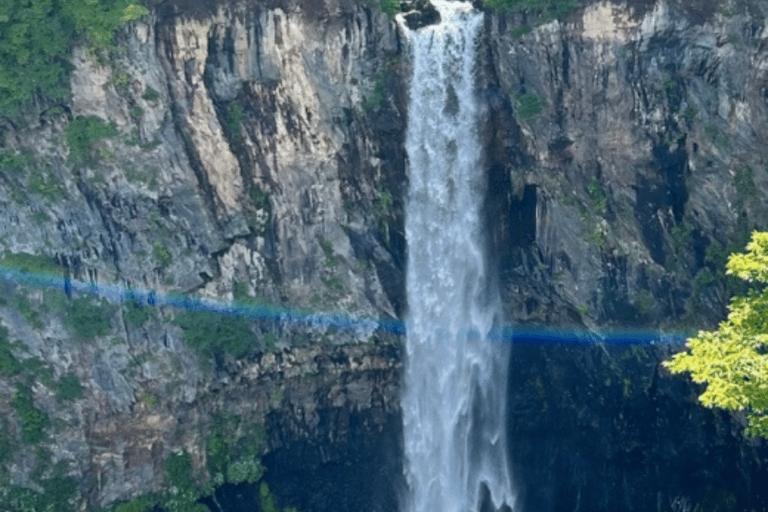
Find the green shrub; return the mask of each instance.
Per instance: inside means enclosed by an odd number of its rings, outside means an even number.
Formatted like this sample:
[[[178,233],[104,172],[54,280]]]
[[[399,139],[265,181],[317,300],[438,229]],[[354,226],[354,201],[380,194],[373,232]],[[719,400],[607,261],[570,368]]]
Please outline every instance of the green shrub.
[[[327,290],[331,294],[336,298],[342,295],[346,290],[344,283],[339,276],[329,276],[329,277],[320,278]]]
[[[536,24],[544,23],[556,19],[562,19],[566,17],[576,8],[577,4],[576,0],[484,0],[484,6],[490,9],[494,10],[514,12],[525,12],[537,14]]]
[[[693,240],[693,226],[684,220],[684,221],[674,226],[670,229],[671,242],[672,248],[675,253],[684,254],[687,250],[688,252]]]
[[[754,171],[747,165],[736,170],[733,180],[737,195],[737,206],[742,207],[746,201],[755,196],[758,190],[754,182]]]
[[[275,498],[266,482],[262,482],[259,487],[260,504],[262,512],[280,512],[280,509]]]
[[[327,268],[331,269],[336,267],[338,263],[338,259],[333,249],[332,243],[326,239],[320,236],[319,244],[325,256],[325,261],[324,263]]]
[[[69,47],[74,34],[72,23],[61,13],[61,9],[54,0],[39,0],[23,2],[5,0],[0,15],[0,114],[16,119],[21,118],[21,106],[30,101],[35,94],[43,93],[50,98],[63,99],[68,95]]]
[[[184,330],[184,337],[189,346],[194,349],[200,354],[211,357],[218,353],[226,353],[238,358],[242,357],[249,353],[255,346],[255,336],[248,323],[244,318],[203,311],[185,311],[177,316],[174,322]]]
[[[44,430],[50,425],[50,420],[47,414],[34,407],[32,392],[30,388],[26,386],[20,386],[14,394],[12,404],[15,410],[18,415],[21,426],[22,440],[28,444],[35,444],[40,442],[44,436]]]
[[[0,169],[5,173],[19,175],[25,172],[34,162],[34,158],[28,152],[14,152],[4,151],[0,153]]]
[[[12,376],[16,375],[21,371],[22,367],[18,360],[14,356],[11,350],[12,346],[8,338],[8,332],[4,327],[0,325],[0,376]]]
[[[63,184],[54,174],[50,169],[35,169],[29,174],[28,181],[30,190],[48,201],[59,199],[64,197],[65,188]]]
[[[56,398],[59,403],[74,401],[82,396],[83,390],[81,383],[78,377],[72,373],[68,373],[60,378],[55,385],[57,389]]]
[[[142,95],[142,99],[143,99],[150,102],[156,102],[159,98],[159,93],[151,87],[147,87],[143,94]]]
[[[0,346],[0,376],[13,376],[19,373],[21,369],[21,366],[18,361],[13,355],[8,346]]]
[[[600,216],[604,216],[607,212],[607,197],[603,186],[597,178],[593,178],[586,184],[585,189],[590,199],[595,213]]]
[[[532,93],[527,93],[517,98],[517,114],[519,118],[525,121],[529,121],[538,117],[546,105],[546,101],[542,98]]]
[[[508,33],[511,38],[517,39],[533,31],[533,27],[528,24],[524,24],[511,29],[510,29]]]
[[[257,186],[252,186],[250,193],[251,200],[255,208],[264,210],[268,212],[271,210],[270,197],[269,193],[263,190]]]
[[[362,109],[367,112],[378,110],[381,106],[385,96],[385,76],[380,74],[376,76],[373,86],[365,96],[361,105]]]
[[[250,191],[250,197],[254,207],[255,211],[248,214],[247,221],[249,226],[254,233],[260,236],[265,236],[269,230],[271,211],[270,197],[269,193],[257,186],[253,186]]]
[[[0,466],[4,465],[11,460],[15,447],[10,436],[8,422],[6,418],[2,417],[0,420]]]
[[[389,219],[392,217],[393,198],[392,194],[388,190],[378,191],[372,203],[372,213],[378,229],[384,241],[385,245],[390,245]]]
[[[146,496],[139,496],[129,502],[118,504],[114,512],[151,512],[156,503],[154,500]]]
[[[168,512],[186,512],[199,509],[196,503],[203,493],[196,483],[192,470],[191,455],[185,450],[181,453],[171,453],[164,463],[164,467],[168,482],[169,487],[164,496],[162,506]]]
[[[23,120],[22,109],[35,95],[42,95],[54,99],[65,99],[69,94],[70,51],[77,38],[85,38],[93,48],[105,50],[114,46],[114,34],[121,25],[149,13],[147,9],[128,0],[45,0],[21,1],[3,0],[0,17],[0,115],[16,120]]]
[[[151,307],[146,305],[141,302],[134,300],[128,300],[123,303],[123,314],[126,321],[135,327],[139,327],[143,325],[154,316],[154,312]]]
[[[39,357],[35,356],[31,356],[22,361],[22,370],[27,373],[27,381],[31,383],[30,378],[37,381],[50,388],[54,386],[53,373],[49,365]]]
[[[117,129],[114,122],[107,123],[95,116],[84,117],[80,116],[70,122],[66,129],[66,137],[70,152],[69,156],[70,160],[87,165],[92,165],[96,163],[103,154],[97,147],[97,143],[106,138],[114,137],[117,133]]]
[[[39,311],[35,308],[34,309],[28,297],[23,291],[19,291],[11,297],[12,305],[24,318],[30,325],[36,329],[41,329],[43,326]]]
[[[225,116],[225,126],[232,142],[239,143],[242,141],[242,122],[245,116],[243,109],[237,102],[232,102],[228,104]]]
[[[657,302],[651,293],[647,290],[641,290],[637,295],[634,304],[638,314],[640,317],[645,318],[649,317],[653,312],[655,306]]]
[[[144,403],[147,407],[153,408],[157,406],[158,402],[158,396],[152,393],[147,392],[142,390],[139,397],[140,401]]]
[[[172,256],[169,250],[160,242],[155,242],[153,245],[153,255],[159,264],[163,269],[167,268],[172,262]]]
[[[400,0],[378,0],[378,5],[380,10],[389,16],[393,16],[399,12],[400,12]]]
[[[364,0],[364,3],[369,7],[373,9],[377,10],[386,14],[392,19],[396,14],[400,12],[400,0]]]
[[[169,485],[179,488],[187,488],[194,485],[194,481],[192,475],[191,455],[185,450],[180,453],[171,453],[165,461],[164,466]]]
[[[111,319],[115,312],[116,308],[112,305],[95,298],[85,296],[70,300],[66,307],[64,321],[81,341],[87,341],[99,336],[103,336],[109,333],[111,326]]]
[[[235,417],[218,415],[213,418],[211,430],[206,442],[207,467],[214,481],[226,482],[237,484],[245,482],[252,484],[261,479],[265,471],[261,462],[265,433],[263,426],[258,424],[241,427]]]
[[[698,109],[694,106],[693,105],[689,105],[684,111],[682,115],[688,124],[691,124],[696,117],[698,113]]]
[[[52,476],[46,479],[41,478],[42,474],[51,469],[50,464],[51,452],[43,449],[37,449],[36,465],[30,474],[31,479],[41,486],[42,492],[15,485],[0,485],[0,510],[7,512],[75,512],[78,493],[76,482],[71,478],[66,476],[67,464],[60,460],[50,472]]]

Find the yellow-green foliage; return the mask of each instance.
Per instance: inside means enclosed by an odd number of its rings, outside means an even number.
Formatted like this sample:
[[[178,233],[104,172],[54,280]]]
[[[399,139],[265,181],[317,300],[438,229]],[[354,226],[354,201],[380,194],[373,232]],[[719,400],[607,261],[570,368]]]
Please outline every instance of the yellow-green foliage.
[[[664,364],[674,373],[689,372],[695,382],[708,384],[700,399],[703,405],[731,410],[746,410],[749,422],[747,434],[768,437],[768,290],[750,290],[747,295],[734,298],[730,306],[727,319],[721,323],[716,331],[700,331],[697,336],[688,340],[689,352],[678,354]],[[768,232],[754,232],[744,254],[731,254],[727,264],[727,273],[751,282],[768,283]]]

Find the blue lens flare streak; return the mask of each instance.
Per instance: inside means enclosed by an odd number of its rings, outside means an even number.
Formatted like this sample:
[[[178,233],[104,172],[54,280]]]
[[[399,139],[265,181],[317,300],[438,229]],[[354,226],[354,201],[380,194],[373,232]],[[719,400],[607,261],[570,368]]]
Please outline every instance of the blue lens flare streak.
[[[0,264],[0,280],[38,287],[56,288],[68,293],[91,294],[114,303],[131,302],[152,306],[168,306],[185,310],[200,311],[260,320],[269,320],[289,324],[302,324],[310,327],[368,331],[381,330],[397,336],[406,335],[405,322],[389,319],[357,318],[341,315],[255,304],[216,301],[172,293],[164,294],[155,291],[89,282],[53,275],[20,270]],[[681,348],[691,333],[668,333],[648,331],[613,331],[595,332],[584,330],[564,330],[540,328],[497,327],[488,332],[487,339],[492,342],[500,341],[526,345],[542,344],[547,345],[582,346],[601,344],[623,347],[643,345],[667,345]]]

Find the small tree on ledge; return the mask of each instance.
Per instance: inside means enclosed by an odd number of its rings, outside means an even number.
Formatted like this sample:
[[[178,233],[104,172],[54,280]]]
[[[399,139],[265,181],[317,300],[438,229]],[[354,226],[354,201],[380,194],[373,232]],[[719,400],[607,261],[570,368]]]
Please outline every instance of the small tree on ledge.
[[[688,352],[676,354],[671,360],[663,364],[674,373],[689,372],[694,382],[707,384],[706,389],[699,398],[705,407],[746,411],[748,420],[747,435],[768,437],[768,289],[762,286],[760,290],[750,290],[746,296],[735,297],[730,304],[728,318],[721,323],[716,331],[701,331],[687,342]],[[764,284],[768,283],[768,232],[754,232],[745,254],[731,254],[727,264],[727,273],[749,281]]]

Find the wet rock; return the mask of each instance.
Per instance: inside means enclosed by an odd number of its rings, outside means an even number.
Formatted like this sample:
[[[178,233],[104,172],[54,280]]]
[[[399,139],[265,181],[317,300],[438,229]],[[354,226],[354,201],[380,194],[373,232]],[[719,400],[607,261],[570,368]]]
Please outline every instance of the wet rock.
[[[427,0],[414,0],[413,2],[401,2],[401,10],[406,13],[403,16],[408,27],[412,30],[416,30],[425,26],[439,23],[441,19],[440,15],[436,8]]]

